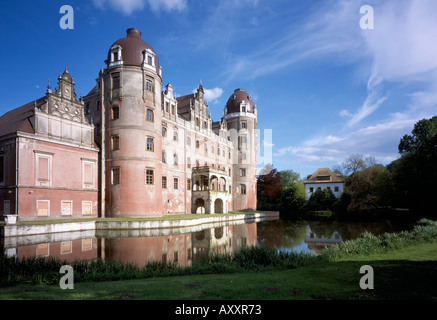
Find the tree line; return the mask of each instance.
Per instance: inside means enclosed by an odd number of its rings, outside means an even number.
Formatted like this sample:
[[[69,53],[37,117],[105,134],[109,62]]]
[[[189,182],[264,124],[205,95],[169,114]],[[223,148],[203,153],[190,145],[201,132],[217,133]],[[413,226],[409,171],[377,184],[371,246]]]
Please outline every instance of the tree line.
[[[418,214],[437,215],[437,116],[427,119],[420,120],[415,124],[411,134],[407,134],[402,137],[398,146],[399,158],[386,165],[378,164],[373,156],[365,156],[361,154],[354,154],[347,158],[343,163],[332,168],[334,172],[340,174],[344,182],[345,189],[341,197],[337,199],[330,189],[316,190],[307,201],[305,197],[305,188],[304,181],[299,174],[291,170],[279,171],[272,166],[261,171],[258,177],[257,193],[259,210],[281,211],[281,213],[287,213],[324,210],[329,210],[338,215],[352,215],[365,214],[400,209],[405,209]]]

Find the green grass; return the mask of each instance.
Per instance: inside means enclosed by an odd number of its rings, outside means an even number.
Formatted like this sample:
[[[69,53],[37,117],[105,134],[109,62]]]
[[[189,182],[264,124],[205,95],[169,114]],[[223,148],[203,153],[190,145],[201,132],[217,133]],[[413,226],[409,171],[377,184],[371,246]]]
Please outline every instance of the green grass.
[[[437,299],[437,278],[435,274],[437,267],[437,222],[422,219],[417,226],[409,232],[391,233],[375,236],[365,233],[358,239],[345,242],[323,252],[321,256],[293,253],[289,254],[279,253],[269,248],[247,247],[231,255],[217,255],[206,258],[198,264],[185,268],[156,262],[149,264],[143,270],[130,265],[104,261],[80,262],[74,266],[75,274],[75,290],[61,290],[57,284],[60,278],[58,271],[60,262],[53,259],[4,259],[0,261],[0,275],[9,286],[0,289],[0,299],[182,299],[227,299],[231,300],[244,299],[372,299]],[[362,276],[359,272],[362,265],[372,265],[375,275],[375,290],[362,290],[359,286],[359,281]],[[48,282],[54,285],[34,285]]]
[[[435,275],[437,264],[437,243],[426,243],[391,252],[343,258],[337,261],[326,261],[294,269],[226,274],[213,274],[117,281],[75,283],[74,290],[61,290],[58,285],[46,286],[19,285],[0,289],[0,299],[68,299],[79,300],[88,299],[105,300],[136,299],[141,300],[148,299],[155,300],[180,299],[184,300],[255,299],[261,300],[330,299],[352,300],[359,299],[437,299],[437,289]],[[358,282],[362,276],[359,272],[360,267],[366,263],[374,268],[375,278],[375,290],[361,290]]]
[[[84,222],[91,221],[160,221],[171,220],[192,219],[196,219],[208,217],[218,217],[238,215],[243,215],[257,213],[269,213],[266,211],[242,212],[243,211],[232,211],[227,213],[221,214],[182,214],[184,213],[179,214],[165,215],[162,217],[152,217],[144,218],[146,217],[130,218],[87,218],[65,219],[37,220],[38,221],[18,221],[17,224],[20,225],[47,224],[52,223]]]

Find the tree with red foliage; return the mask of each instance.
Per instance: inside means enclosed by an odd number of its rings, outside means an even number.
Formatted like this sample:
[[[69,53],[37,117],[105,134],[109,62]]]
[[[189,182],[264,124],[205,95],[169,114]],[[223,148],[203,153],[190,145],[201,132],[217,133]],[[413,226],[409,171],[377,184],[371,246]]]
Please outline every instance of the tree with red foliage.
[[[271,166],[271,170],[263,170],[258,177],[257,184],[257,210],[269,210],[271,211],[278,210],[281,208],[282,191],[281,178],[281,173]]]

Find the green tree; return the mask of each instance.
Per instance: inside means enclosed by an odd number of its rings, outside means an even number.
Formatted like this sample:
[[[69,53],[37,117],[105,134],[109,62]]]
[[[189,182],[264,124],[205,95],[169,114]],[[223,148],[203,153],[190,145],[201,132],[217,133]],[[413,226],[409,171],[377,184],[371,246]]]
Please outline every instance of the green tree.
[[[332,210],[336,201],[336,198],[332,191],[333,190],[327,189],[317,189],[311,196],[308,202],[308,207],[312,210]]]
[[[281,178],[281,184],[283,188],[291,187],[293,184],[299,181],[301,181],[300,174],[295,172],[292,170],[282,170],[281,172],[280,170]]]
[[[422,213],[424,212],[436,214],[437,208],[437,126],[437,116],[428,119],[422,119],[416,123],[410,135],[404,135],[400,142],[398,147],[401,158],[391,163],[389,167],[392,173],[394,186],[397,195],[395,205],[406,207],[414,211]]]
[[[305,186],[302,181],[297,181],[283,188],[283,192],[281,208],[281,213],[287,213],[298,212],[303,210],[306,203],[305,194]]]

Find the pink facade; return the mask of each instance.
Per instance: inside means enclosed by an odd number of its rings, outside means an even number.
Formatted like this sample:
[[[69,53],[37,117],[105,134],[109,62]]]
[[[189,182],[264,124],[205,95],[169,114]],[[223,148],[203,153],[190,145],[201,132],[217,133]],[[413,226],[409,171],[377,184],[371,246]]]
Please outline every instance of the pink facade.
[[[49,84],[46,96],[6,113],[0,119],[0,215],[15,214],[22,220],[92,216],[107,217],[140,217],[179,213],[223,213],[233,210],[256,210],[256,151],[257,109],[249,94],[243,89],[235,89],[224,109],[223,116],[219,121],[212,121],[202,83],[195,93],[180,97],[174,96],[172,84],[168,84],[163,88],[163,77],[157,54],[141,37],[141,32],[132,28],[127,30],[127,36],[113,43],[109,50],[105,68],[101,69],[94,88],[85,97],[78,100],[74,91],[74,83],[67,70],[58,78],[58,85],[53,93]]]
[[[33,102],[11,111],[0,118],[0,162],[1,166],[0,197],[0,214],[5,215],[18,215],[18,220],[54,219],[63,218],[96,217],[98,213],[98,149],[94,147],[93,134],[93,127],[84,116],[83,104],[76,99],[74,92],[74,83],[66,70],[63,75],[59,75],[59,82],[55,92],[48,88],[46,96]]]

